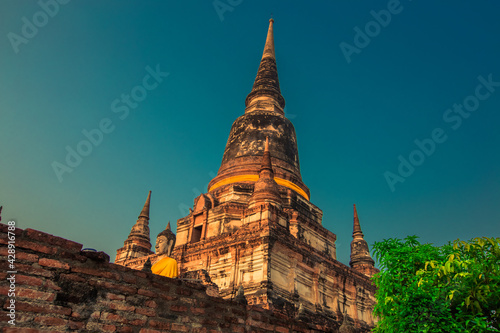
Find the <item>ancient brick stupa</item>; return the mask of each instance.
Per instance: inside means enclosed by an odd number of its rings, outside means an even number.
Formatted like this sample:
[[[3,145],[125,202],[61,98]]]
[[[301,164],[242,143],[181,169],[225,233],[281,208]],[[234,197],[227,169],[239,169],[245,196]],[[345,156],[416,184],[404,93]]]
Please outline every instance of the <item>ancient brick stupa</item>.
[[[366,328],[373,325],[372,313],[375,289],[369,278],[377,271],[362,234],[356,210],[354,220],[353,240],[351,244],[351,268],[336,260],[336,235],[322,226],[322,211],[310,202],[310,191],[301,178],[295,128],[284,113],[285,101],[280,90],[275,54],[272,19],[271,18],[263,54],[253,87],[245,102],[245,112],[233,123],[218,174],[209,183],[207,192],[195,198],[193,208],[189,215],[177,221],[177,240],[172,256],[177,260],[180,276],[197,271],[205,272],[217,286],[221,297],[232,299],[243,292],[248,303],[292,313],[300,308],[300,315],[315,314],[341,322],[346,317],[357,326]],[[116,263],[141,270],[148,258],[154,264],[156,255],[150,253],[148,221],[149,215],[141,214],[124,247],[118,250]]]

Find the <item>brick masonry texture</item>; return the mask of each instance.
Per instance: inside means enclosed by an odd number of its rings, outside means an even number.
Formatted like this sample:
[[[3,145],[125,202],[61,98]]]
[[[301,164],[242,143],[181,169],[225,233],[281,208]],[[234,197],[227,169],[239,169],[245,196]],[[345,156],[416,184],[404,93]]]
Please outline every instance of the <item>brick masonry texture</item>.
[[[7,308],[9,303],[8,286],[5,273],[8,269],[6,260],[1,261],[0,303],[2,307],[0,314],[0,326],[3,332],[149,332],[240,332],[244,333],[277,332],[281,333],[294,332],[314,333],[338,331],[338,324],[310,316],[304,320],[297,320],[294,313],[283,313],[254,306],[242,305],[216,297],[208,296],[203,285],[191,282],[168,278],[114,264],[100,258],[108,256],[86,256],[81,244],[32,229],[16,229],[16,235],[16,307],[16,326],[8,325]],[[7,226],[0,223],[0,252],[4,258],[7,245]]]

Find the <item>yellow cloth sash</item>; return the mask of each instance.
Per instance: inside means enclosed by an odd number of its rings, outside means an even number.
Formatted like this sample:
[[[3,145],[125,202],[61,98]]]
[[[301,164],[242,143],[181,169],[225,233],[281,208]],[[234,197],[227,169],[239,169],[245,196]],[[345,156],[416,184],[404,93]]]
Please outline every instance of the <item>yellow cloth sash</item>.
[[[178,268],[177,263],[175,259],[169,257],[165,257],[154,264],[151,269],[153,273],[171,278],[177,278],[178,276]]]

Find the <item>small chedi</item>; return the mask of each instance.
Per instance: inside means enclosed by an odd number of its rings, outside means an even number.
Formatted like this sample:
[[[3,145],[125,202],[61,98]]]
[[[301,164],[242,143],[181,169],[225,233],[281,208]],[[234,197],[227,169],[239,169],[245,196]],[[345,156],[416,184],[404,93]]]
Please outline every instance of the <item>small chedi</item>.
[[[244,113],[233,123],[218,173],[209,183],[207,191],[196,198],[189,215],[178,220],[176,241],[169,227],[158,235],[155,253],[151,252],[149,229],[150,192],[143,209],[122,248],[118,249],[115,263],[140,270],[150,261],[154,273],[175,277],[178,269],[179,277],[209,276],[209,283],[217,285],[219,297],[279,311],[300,319],[319,317],[336,321],[343,331],[357,330],[367,331],[374,325],[373,310],[375,288],[370,279],[377,271],[362,232],[355,205],[350,267],[336,260],[336,235],[322,226],[323,212],[310,201],[311,193],[301,178],[296,136],[294,126],[284,113],[285,101],[280,90],[274,47],[273,22],[271,18],[263,54],[253,87],[246,99]]]

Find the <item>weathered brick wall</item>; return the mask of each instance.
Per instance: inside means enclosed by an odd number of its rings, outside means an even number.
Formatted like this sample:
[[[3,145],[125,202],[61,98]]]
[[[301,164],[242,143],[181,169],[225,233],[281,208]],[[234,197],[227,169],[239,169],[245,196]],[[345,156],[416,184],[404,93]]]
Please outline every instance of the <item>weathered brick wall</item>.
[[[4,332],[72,331],[89,332],[219,332],[337,332],[338,323],[322,324],[296,320],[294,316],[262,309],[255,306],[248,306],[206,295],[204,285],[176,279],[171,279],[109,263],[109,257],[102,253],[81,253],[81,244],[31,229],[16,229],[15,290],[15,326],[8,325],[10,300],[9,293],[7,252],[7,226],[0,223],[0,253],[2,257],[0,276],[0,299],[2,306],[0,325]]]

